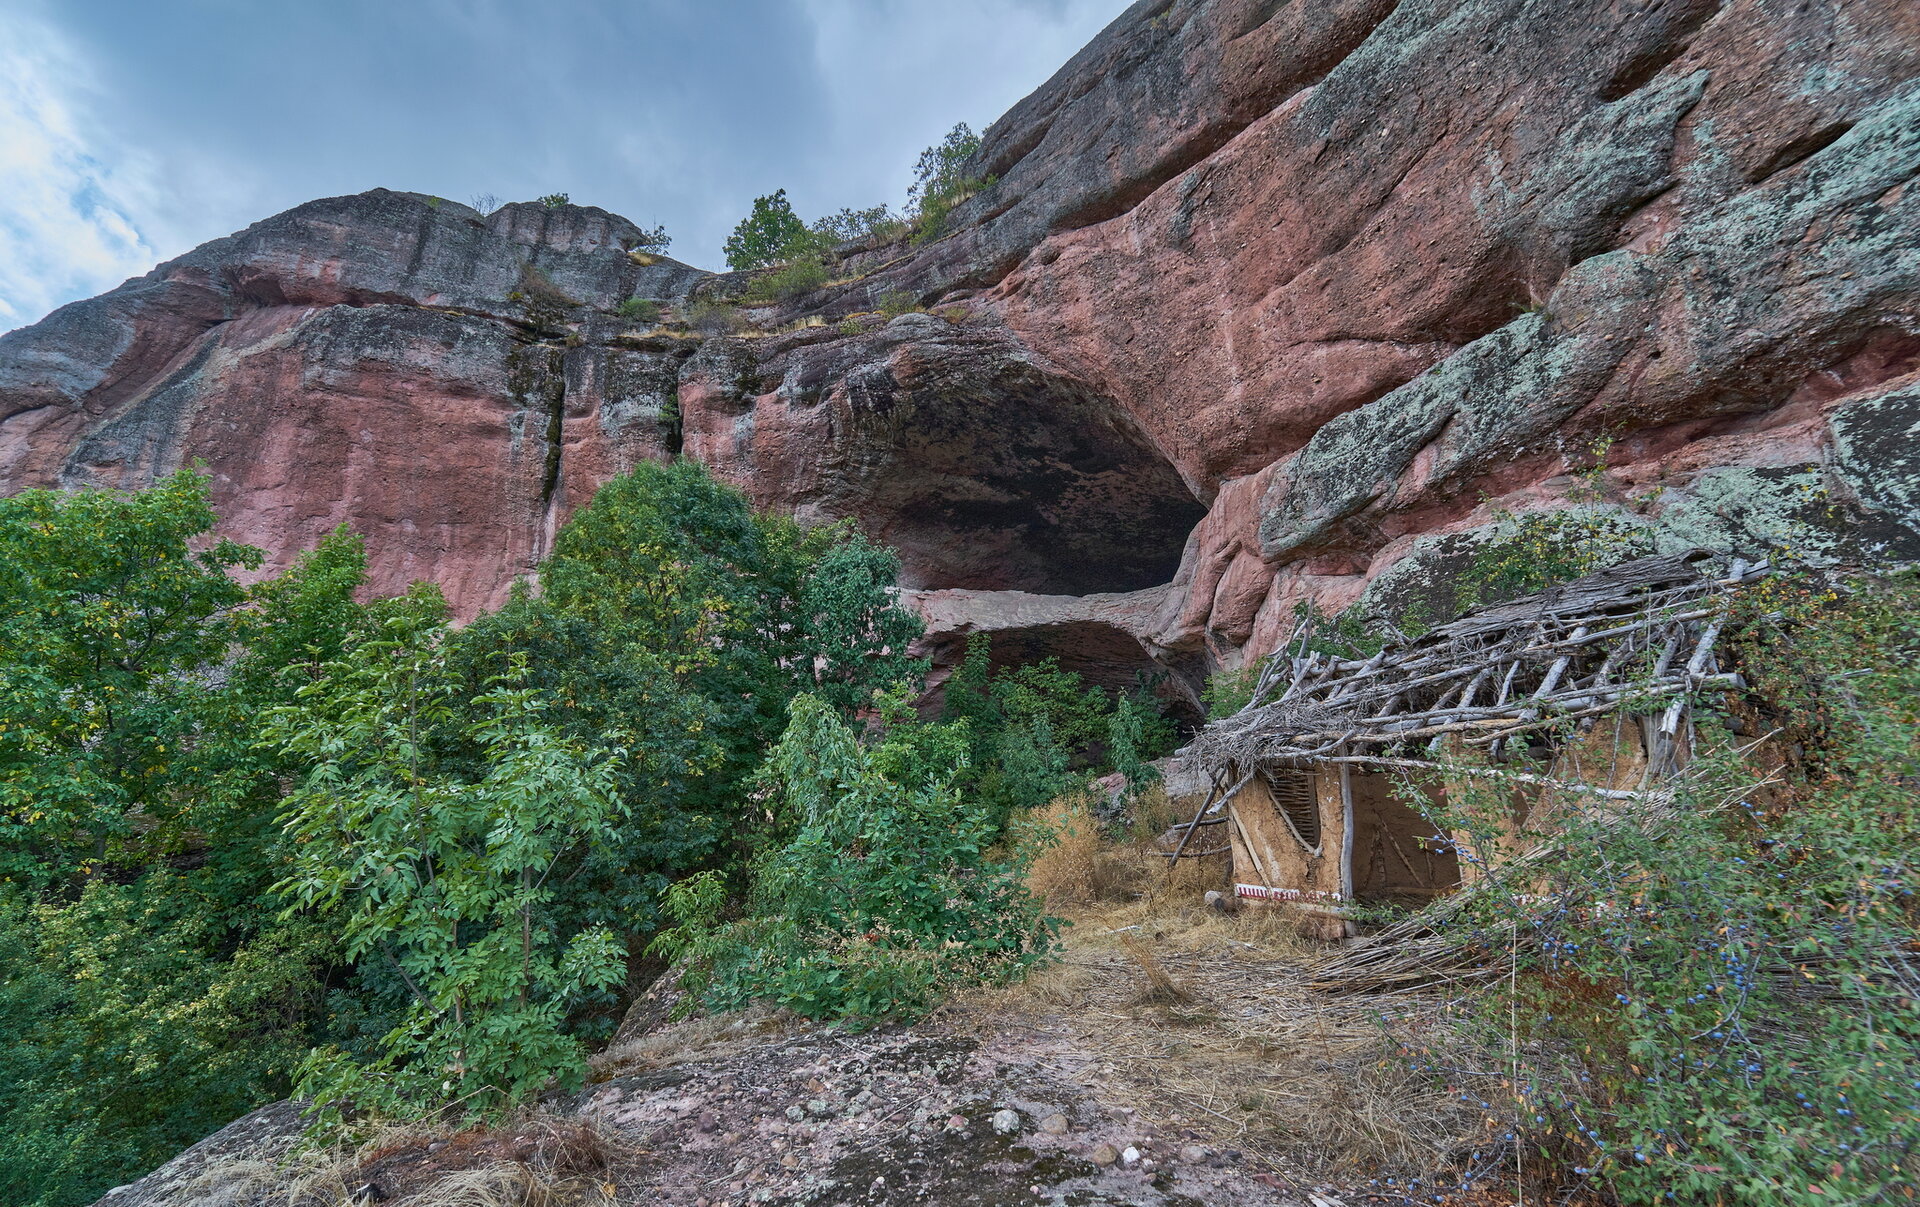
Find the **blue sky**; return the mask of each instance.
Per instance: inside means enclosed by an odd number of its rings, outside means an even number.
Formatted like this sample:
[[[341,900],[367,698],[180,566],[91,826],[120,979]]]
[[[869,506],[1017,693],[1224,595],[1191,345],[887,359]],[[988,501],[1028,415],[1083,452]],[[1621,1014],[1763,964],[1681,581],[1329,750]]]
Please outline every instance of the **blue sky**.
[[[305,200],[384,186],[467,200],[482,193],[517,201],[557,191],[670,231],[675,256],[702,267],[721,268],[720,243],[756,195],[784,187],[803,216],[904,198],[916,154],[959,120],[983,127],[1049,76],[1126,5],[1119,0],[324,0],[0,0],[0,331],[35,321],[57,305],[107,289],[187,249]]]

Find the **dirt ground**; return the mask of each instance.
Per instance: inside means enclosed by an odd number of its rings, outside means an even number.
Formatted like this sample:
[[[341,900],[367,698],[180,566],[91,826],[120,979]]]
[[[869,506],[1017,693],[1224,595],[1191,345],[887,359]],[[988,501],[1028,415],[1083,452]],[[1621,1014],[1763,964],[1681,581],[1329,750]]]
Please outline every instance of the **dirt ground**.
[[[576,1109],[630,1146],[634,1159],[617,1180],[616,1200],[711,1207],[753,1204],[975,1204],[1306,1205],[1433,1202],[1434,1191],[1409,1182],[1414,1171],[1434,1166],[1479,1121],[1462,1118],[1451,1100],[1397,1071],[1371,1002],[1328,999],[1298,987],[1302,966],[1317,953],[1270,914],[1224,915],[1200,905],[1160,902],[1069,909],[1061,960],[1019,985],[967,994],[918,1025],[855,1036],[767,1015],[698,1020],[666,1027],[615,1046],[597,1061],[601,1080],[580,1097]]]
[[[1425,1024],[1401,1002],[1327,997],[1303,987],[1305,967],[1325,950],[1299,938],[1272,913],[1221,914],[1185,891],[1118,905],[1056,905],[1068,921],[1058,962],[1016,985],[964,994],[918,1025],[853,1034],[764,1011],[666,1023],[671,993],[642,999],[621,1039],[599,1055],[587,1089],[509,1127],[398,1134],[291,1178],[266,1144],[244,1161],[176,1171],[165,1185],[189,1189],[184,1199],[135,1188],[107,1200],[118,1207],[370,1203],[431,1207],[596,1204],[992,1207],[1020,1204],[1084,1207],[1358,1207],[1443,1202],[1463,1207],[1511,1201],[1511,1195],[1460,1192],[1416,1181],[1485,1126],[1452,1097],[1402,1071],[1380,1019],[1403,1041]]]

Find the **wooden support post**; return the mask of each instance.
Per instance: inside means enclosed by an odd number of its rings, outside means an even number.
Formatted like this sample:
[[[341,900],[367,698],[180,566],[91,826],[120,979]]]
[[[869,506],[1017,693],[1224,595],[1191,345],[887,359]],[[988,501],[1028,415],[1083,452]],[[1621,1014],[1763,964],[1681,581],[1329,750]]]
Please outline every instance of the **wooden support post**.
[[[1355,828],[1354,804],[1350,779],[1351,775],[1350,765],[1343,763],[1339,765],[1339,779],[1342,807],[1342,844],[1340,864],[1340,895],[1343,900],[1352,900],[1354,895],[1353,872],[1353,851]]]

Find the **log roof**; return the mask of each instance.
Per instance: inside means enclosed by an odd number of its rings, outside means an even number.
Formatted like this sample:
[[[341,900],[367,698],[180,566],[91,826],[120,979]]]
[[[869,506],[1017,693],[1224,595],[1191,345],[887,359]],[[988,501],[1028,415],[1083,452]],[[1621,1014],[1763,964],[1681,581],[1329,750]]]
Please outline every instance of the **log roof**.
[[[1521,598],[1480,608],[1409,641],[1387,645],[1368,658],[1343,658],[1309,650],[1310,629],[1304,625],[1266,664],[1247,707],[1204,728],[1186,753],[1215,769],[1216,782],[1244,777],[1261,765],[1309,766],[1324,762],[1402,764],[1436,754],[1448,738],[1498,758],[1537,731],[1633,705],[1636,711],[1660,713],[1659,733],[1674,734],[1690,696],[1705,687],[1742,685],[1737,672],[1722,666],[1716,648],[1730,591],[1769,573],[1767,563],[1717,563],[1703,550],[1637,559]]]

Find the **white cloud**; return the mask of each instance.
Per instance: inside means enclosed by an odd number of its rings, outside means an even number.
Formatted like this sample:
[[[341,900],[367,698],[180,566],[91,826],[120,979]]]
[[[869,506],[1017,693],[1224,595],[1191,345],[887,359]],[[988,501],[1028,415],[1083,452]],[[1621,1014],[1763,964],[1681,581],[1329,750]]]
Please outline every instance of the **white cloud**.
[[[722,239],[757,195],[784,186],[806,216],[903,199],[917,152],[962,119],[979,130],[1038,85],[1125,7],[1125,0],[976,0],[963,6],[906,0],[735,0],[724,6],[687,5],[680,0],[555,0],[539,22],[516,0],[305,0],[282,3],[62,4],[52,0],[0,0],[0,331],[35,321],[56,305],[100,292],[200,243],[314,198],[385,186],[457,198],[488,191],[512,200],[560,190],[649,224],[663,221],[675,238],[674,255],[718,269]]]
[[[87,71],[79,57],[53,30],[23,14],[0,10],[0,179],[6,202],[0,209],[0,331],[32,322],[63,301],[101,291],[152,267],[156,257],[137,217],[152,196],[142,161],[100,141],[86,126]]]

